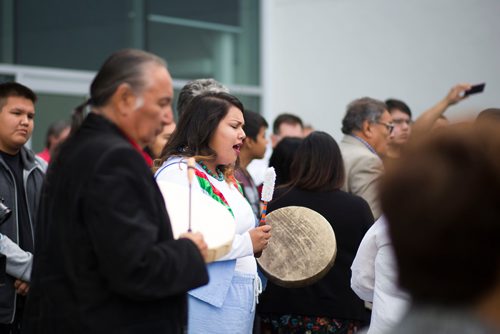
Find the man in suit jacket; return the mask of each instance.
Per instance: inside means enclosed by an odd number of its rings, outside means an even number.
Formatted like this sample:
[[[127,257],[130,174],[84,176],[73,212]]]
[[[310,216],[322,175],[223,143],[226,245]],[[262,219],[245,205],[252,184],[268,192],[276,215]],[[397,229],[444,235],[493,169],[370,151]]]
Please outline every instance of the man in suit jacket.
[[[24,320],[24,333],[182,333],[186,317],[187,291],[208,283],[208,278],[204,261],[207,247],[200,234],[186,233],[179,240],[174,240],[164,201],[151,172],[148,159],[142,150],[162,129],[166,122],[173,96],[172,81],[163,61],[155,55],[137,50],[123,50],[115,53],[106,61],[92,83],[90,105],[92,110],[81,126],[64,144],[47,172],[47,179],[42,193],[40,218],[34,239],[41,240],[37,245],[32,277],[32,284]]]
[[[381,214],[380,205],[378,199],[378,183],[384,169],[381,157],[386,153],[388,141],[392,134],[393,126],[391,116],[387,110],[385,103],[368,97],[364,97],[353,101],[348,105],[346,113],[342,122],[342,131],[345,135],[339,145],[342,153],[346,171],[346,181],[342,189],[346,191],[359,196],[367,201],[372,211],[374,218],[378,219]]]

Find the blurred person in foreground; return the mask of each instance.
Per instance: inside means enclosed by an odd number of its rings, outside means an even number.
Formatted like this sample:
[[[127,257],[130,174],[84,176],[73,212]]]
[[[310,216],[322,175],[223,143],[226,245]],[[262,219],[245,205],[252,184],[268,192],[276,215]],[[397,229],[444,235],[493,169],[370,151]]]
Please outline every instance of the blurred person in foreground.
[[[142,150],[162,130],[171,107],[173,92],[171,77],[162,58],[143,51],[129,49],[115,52],[104,63],[91,84],[89,104],[92,110],[85,118],[80,126],[62,146],[58,155],[49,168],[41,199],[40,217],[34,239],[44,241],[37,244],[32,279],[32,285],[23,323],[25,333],[184,333],[187,313],[186,291],[209,282],[204,261],[207,247],[200,233],[186,233],[175,241],[163,198],[151,174],[151,160]]]
[[[399,283],[411,296],[412,304],[408,312],[390,333],[398,334],[427,333],[500,333],[500,154],[500,137],[495,125],[473,124],[450,126],[408,147],[401,159],[388,173],[381,187],[382,208],[388,221],[389,235],[394,246],[396,260],[399,271]]]

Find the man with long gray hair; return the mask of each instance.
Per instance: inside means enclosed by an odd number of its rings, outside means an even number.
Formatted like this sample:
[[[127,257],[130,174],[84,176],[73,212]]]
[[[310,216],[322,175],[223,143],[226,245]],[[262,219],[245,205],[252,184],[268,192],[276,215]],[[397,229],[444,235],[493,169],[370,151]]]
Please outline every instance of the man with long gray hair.
[[[343,156],[346,172],[346,181],[343,187],[343,190],[359,196],[366,200],[370,206],[375,219],[379,219],[381,212],[378,197],[378,183],[380,178],[383,173],[383,164],[381,158],[386,153],[388,141],[392,134],[393,126],[391,117],[384,102],[373,99],[368,97],[364,97],[353,101],[348,105],[346,113],[342,122],[342,131],[345,135],[339,145]]]
[[[142,149],[152,141],[165,124],[173,97],[172,80],[163,60],[152,54],[138,50],[122,50],[111,55],[98,72],[90,87],[90,105],[92,110],[75,133],[62,146],[58,155],[50,166],[42,196],[41,211],[35,238],[44,241],[37,245],[33,272],[31,295],[27,307],[24,324],[26,333],[183,333],[187,312],[187,291],[207,283],[208,279],[204,261],[207,251],[207,247],[200,233],[186,233],[175,241],[161,193],[152,176],[148,159]]]

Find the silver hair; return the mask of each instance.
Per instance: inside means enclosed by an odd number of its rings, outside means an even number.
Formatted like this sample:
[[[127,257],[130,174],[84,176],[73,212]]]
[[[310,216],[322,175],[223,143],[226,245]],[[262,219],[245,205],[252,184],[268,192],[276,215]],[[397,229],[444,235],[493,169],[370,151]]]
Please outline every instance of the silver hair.
[[[196,96],[207,93],[229,93],[229,89],[214,79],[209,78],[207,79],[198,79],[190,81],[184,85],[179,94],[177,105],[178,116],[180,116],[185,110],[187,106]]]
[[[347,110],[342,122],[342,132],[345,134],[352,134],[352,132],[358,130],[362,130],[363,122],[367,121],[371,123],[374,123],[379,121],[382,115],[387,109],[386,104],[383,102],[372,98],[366,97],[362,97],[364,98],[357,99],[353,101],[347,106]]]

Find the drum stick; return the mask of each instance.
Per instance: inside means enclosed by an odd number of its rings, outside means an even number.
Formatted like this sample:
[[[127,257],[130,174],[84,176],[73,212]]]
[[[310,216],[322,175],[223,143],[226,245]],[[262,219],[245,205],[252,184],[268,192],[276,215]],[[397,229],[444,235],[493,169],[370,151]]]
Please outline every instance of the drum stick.
[[[261,196],[261,200],[263,204],[259,226],[265,225],[266,223],[267,208],[268,202],[272,200],[274,190],[276,175],[275,171],[273,167],[269,167],[265,173],[262,192]]]
[[[266,225],[266,221],[267,209],[268,202],[272,200],[274,190],[276,175],[275,171],[273,167],[269,167],[265,173],[262,191],[261,196],[261,200],[263,204],[261,214],[261,218],[259,223],[259,227],[260,226]],[[262,250],[261,252],[255,253],[255,257],[258,258],[262,255]]]
[[[187,171],[189,188],[189,203],[188,224],[188,232],[192,232],[191,227],[192,201],[192,181],[194,177],[195,171],[195,158],[191,157],[187,159],[187,163],[188,169]]]

